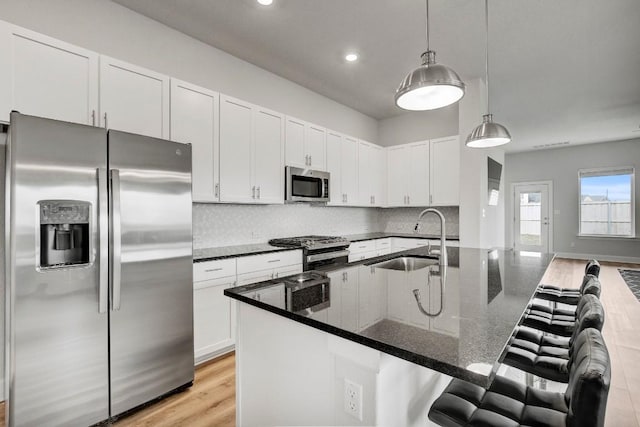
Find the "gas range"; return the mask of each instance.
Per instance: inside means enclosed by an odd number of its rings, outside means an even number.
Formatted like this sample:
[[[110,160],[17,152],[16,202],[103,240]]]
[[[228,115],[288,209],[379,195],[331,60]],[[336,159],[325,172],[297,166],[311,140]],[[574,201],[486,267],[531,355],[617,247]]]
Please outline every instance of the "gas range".
[[[335,236],[325,236],[310,235],[305,236],[275,239],[270,240],[269,244],[280,247],[301,248],[304,252],[303,266],[305,271],[329,264],[346,264],[348,261],[349,250],[348,252],[349,240],[343,237]]]

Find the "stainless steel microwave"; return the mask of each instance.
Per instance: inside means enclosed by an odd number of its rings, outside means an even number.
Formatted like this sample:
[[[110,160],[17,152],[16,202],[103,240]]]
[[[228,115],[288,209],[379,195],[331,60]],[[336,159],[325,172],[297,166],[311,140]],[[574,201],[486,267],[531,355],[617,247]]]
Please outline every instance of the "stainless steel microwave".
[[[286,166],[285,196],[285,201],[290,203],[295,202],[329,202],[329,186],[330,174],[326,172],[289,166]]]

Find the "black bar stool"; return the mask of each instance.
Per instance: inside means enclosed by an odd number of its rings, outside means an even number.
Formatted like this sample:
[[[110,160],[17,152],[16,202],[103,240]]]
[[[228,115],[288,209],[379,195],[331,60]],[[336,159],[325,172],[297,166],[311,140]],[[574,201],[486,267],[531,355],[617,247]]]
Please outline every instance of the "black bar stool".
[[[575,341],[567,390],[563,393],[559,393],[539,390],[511,380],[498,376],[488,389],[457,379],[452,380],[443,393],[433,404],[428,415],[430,420],[442,426],[487,426],[500,427],[535,426],[602,427],[604,423],[611,373],[610,360],[607,349],[601,334],[597,329],[589,328],[580,333]]]
[[[538,288],[534,296],[536,298],[568,304],[576,304],[579,297],[583,292],[583,288],[585,285],[585,280],[583,279],[582,285],[579,290],[572,288],[561,288],[556,286],[541,284]],[[589,260],[585,267],[585,276],[592,276],[598,279],[600,271],[600,263],[596,260]]]
[[[530,305],[525,311],[522,325],[527,326],[545,332],[557,335],[568,337],[572,335],[576,325],[576,318],[578,315],[578,309],[575,311],[535,305]],[[599,280],[594,275],[586,275],[584,282],[584,286],[582,287],[583,295],[592,295],[599,299],[601,288]],[[582,295],[575,300],[577,305],[582,297]]]
[[[584,295],[579,302],[578,309],[579,314],[576,320],[576,326],[571,337],[559,337],[533,329],[525,328],[518,328],[513,340],[509,346],[503,363],[517,368],[537,376],[560,382],[569,382],[570,358],[576,338],[586,328],[594,328],[601,331],[604,323],[605,317],[604,309],[599,299],[592,295]]]

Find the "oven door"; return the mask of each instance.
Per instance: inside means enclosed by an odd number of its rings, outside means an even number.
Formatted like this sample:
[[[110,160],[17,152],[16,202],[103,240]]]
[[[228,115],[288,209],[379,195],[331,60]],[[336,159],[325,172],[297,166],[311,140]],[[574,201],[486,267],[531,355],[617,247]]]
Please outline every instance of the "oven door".
[[[287,202],[329,202],[329,173],[325,172],[288,166],[286,169],[285,198]]]
[[[326,308],[330,306],[329,282],[325,279],[324,281],[300,288],[286,287],[286,298],[287,310],[296,314],[307,315]]]

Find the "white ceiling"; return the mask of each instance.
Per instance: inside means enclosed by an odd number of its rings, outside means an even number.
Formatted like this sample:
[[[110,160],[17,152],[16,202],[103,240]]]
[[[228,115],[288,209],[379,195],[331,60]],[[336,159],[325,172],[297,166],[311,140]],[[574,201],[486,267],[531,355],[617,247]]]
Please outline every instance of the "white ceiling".
[[[528,150],[537,145],[568,141],[575,144],[640,137],[640,0],[490,0],[491,109],[495,120],[507,126],[514,139],[508,151]],[[420,53],[425,50],[424,31],[424,0],[275,0],[271,7],[261,6],[251,0],[113,0],[120,4],[377,119],[387,118],[404,113],[393,104],[394,93],[403,76],[418,65]],[[464,80],[484,76],[484,2],[477,0],[430,0],[431,48],[437,52],[437,61],[454,68]],[[349,64],[342,58],[350,49],[358,52],[361,60]]]

